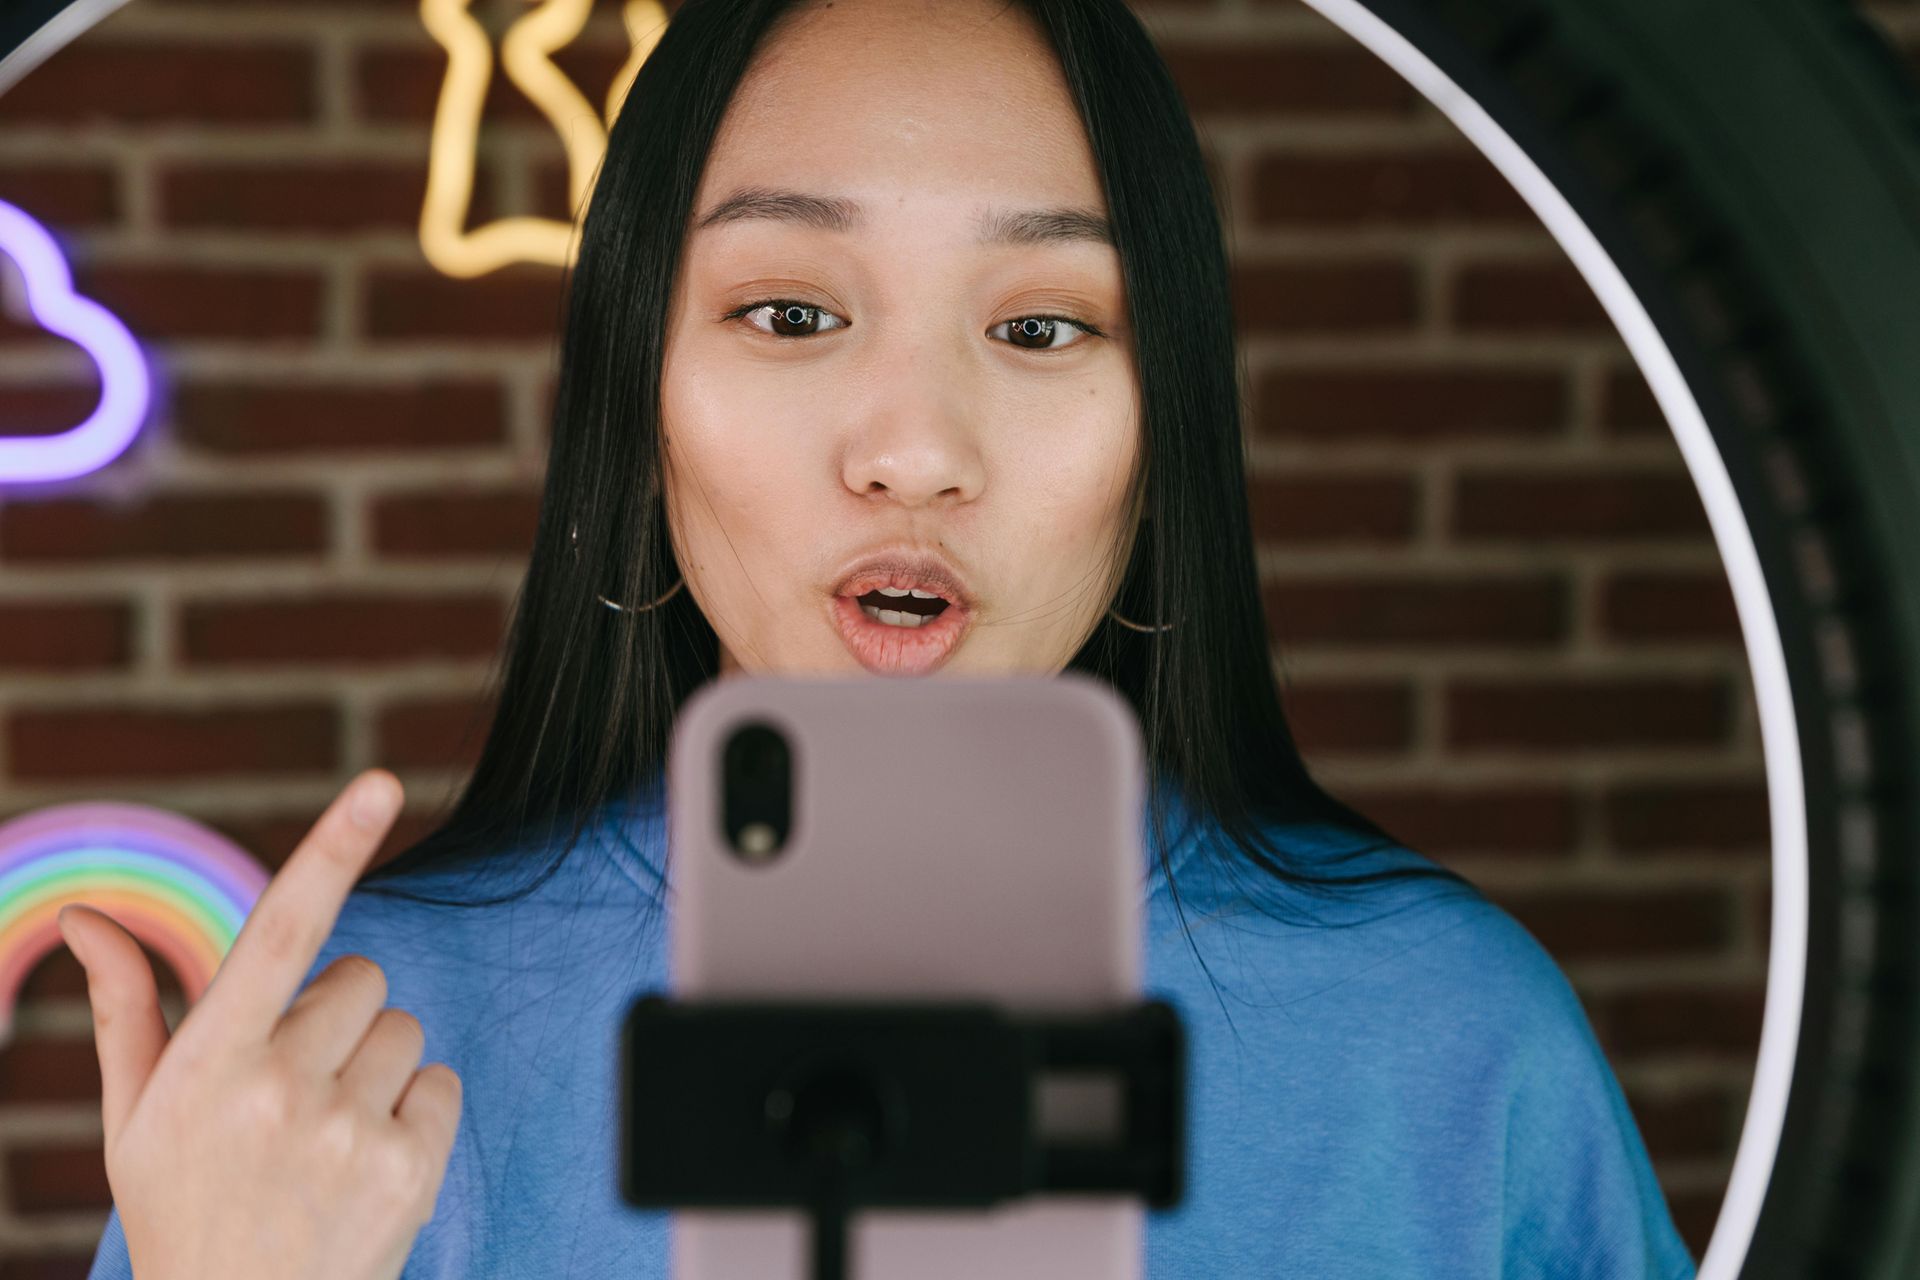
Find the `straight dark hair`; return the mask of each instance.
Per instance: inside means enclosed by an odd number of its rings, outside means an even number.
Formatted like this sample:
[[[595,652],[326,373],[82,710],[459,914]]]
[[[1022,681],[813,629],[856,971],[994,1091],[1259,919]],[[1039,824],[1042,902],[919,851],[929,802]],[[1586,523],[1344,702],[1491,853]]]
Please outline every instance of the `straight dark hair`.
[[[444,821],[426,838],[362,878],[368,890],[451,905],[482,905],[525,894],[554,870],[598,816],[663,768],[674,714],[691,691],[719,675],[719,639],[686,590],[648,612],[613,612],[598,600],[655,601],[678,576],[665,518],[660,449],[661,374],[673,283],[704,162],[735,88],[767,33],[796,0],[686,0],[638,74],[616,122],[582,225],[568,292],[549,464],[537,532],[499,676],[492,726],[471,776]],[[1250,527],[1229,275],[1216,200],[1190,115],[1152,40],[1122,0],[1006,0],[1023,4],[1051,40],[1082,119],[1104,187],[1129,309],[1143,416],[1143,465],[1132,495],[1138,523],[1113,607],[1132,620],[1179,620],[1172,629],[1147,635],[1103,621],[1068,666],[1109,683],[1138,716],[1155,786],[1148,799],[1161,872],[1175,895],[1160,784],[1225,838],[1201,846],[1227,872],[1257,867],[1261,887],[1331,894],[1386,880],[1429,877],[1478,896],[1466,879],[1421,857],[1364,873],[1330,874],[1325,865],[1405,845],[1322,788],[1308,772],[1283,713],[1261,601]],[[538,879],[510,896],[452,902],[404,890],[392,882],[411,869],[459,864],[484,852],[536,846],[558,852]],[[1354,844],[1334,850],[1321,833],[1292,850],[1283,833],[1301,823],[1345,834]],[[1269,913],[1296,915],[1298,894],[1279,893]]]

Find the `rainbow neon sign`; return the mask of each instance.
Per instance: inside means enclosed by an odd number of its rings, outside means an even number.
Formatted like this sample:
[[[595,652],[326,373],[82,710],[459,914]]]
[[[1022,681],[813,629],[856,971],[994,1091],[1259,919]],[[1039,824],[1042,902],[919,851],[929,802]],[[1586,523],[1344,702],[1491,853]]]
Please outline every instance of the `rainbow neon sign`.
[[[14,261],[24,282],[26,315],[48,332],[76,343],[96,364],[102,389],[93,414],[78,426],[51,436],[8,436],[0,423],[0,483],[68,479],[103,467],[128,448],[148,415],[151,391],[148,370],[141,352],[125,326],[104,306],[76,294],[66,261],[50,233],[21,208],[0,200],[0,253]]]
[[[44,956],[64,945],[55,917],[70,902],[90,906],[110,916],[169,963],[190,1003],[204,992],[269,878],[269,872],[247,853],[217,833],[184,817],[146,806],[110,803],[79,803],[36,810],[0,825],[0,1046],[10,1039],[14,1006],[27,975]]]

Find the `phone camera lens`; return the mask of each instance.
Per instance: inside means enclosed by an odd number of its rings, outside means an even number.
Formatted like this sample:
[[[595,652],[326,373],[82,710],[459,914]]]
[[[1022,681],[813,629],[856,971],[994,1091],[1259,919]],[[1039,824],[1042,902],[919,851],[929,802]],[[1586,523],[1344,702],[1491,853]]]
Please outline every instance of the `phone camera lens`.
[[[719,817],[728,848],[743,862],[759,866],[776,859],[788,841],[792,823],[793,765],[791,746],[782,730],[764,720],[743,723],[725,738],[722,753],[722,781]]]

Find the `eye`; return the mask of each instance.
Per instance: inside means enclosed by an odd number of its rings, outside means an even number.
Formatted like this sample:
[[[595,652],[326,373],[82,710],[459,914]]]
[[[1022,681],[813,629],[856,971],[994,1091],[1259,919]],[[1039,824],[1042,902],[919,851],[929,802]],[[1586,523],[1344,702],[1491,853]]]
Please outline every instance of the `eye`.
[[[1016,346],[1029,350],[1058,350],[1078,345],[1084,337],[1098,335],[1100,331],[1087,323],[1054,316],[1031,316],[1018,318],[995,326],[988,330],[989,336],[994,336],[1001,330],[1007,330],[1007,340]]]
[[[783,338],[800,338],[847,326],[847,321],[819,307],[788,299],[769,299],[749,303],[728,313],[723,319],[746,318],[751,326],[761,332]],[[767,316],[764,324],[757,321],[762,312]],[[830,318],[837,323],[821,324],[822,320]]]

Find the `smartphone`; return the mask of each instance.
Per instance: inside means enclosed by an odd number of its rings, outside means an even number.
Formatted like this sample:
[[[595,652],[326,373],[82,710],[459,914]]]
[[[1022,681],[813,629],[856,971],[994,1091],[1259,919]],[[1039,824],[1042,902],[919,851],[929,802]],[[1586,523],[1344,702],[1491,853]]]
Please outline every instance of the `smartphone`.
[[[670,991],[674,999],[987,999],[1016,1012],[1105,1012],[1141,999],[1144,769],[1141,733],[1132,710],[1105,684],[1071,671],[1057,676],[946,677],[918,680],[865,677],[740,676],[706,685],[688,698],[677,718],[667,761]],[[855,1213],[846,1238],[850,1274],[862,1280],[1062,1280],[1067,1277],[1133,1280],[1144,1268],[1144,1205],[1128,1197],[1044,1195],[973,1210],[870,1209]],[[674,1280],[807,1280],[809,1222],[798,1210],[675,1210],[670,1235]]]

